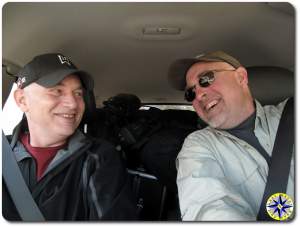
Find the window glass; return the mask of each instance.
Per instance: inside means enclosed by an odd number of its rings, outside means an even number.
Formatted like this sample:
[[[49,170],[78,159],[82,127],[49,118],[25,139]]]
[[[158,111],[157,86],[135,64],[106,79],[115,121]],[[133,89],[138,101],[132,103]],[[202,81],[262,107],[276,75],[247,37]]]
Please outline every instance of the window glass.
[[[151,107],[153,107],[163,110],[173,109],[178,110],[189,110],[194,111],[194,109],[192,105],[182,105],[166,104],[145,104],[139,109],[144,110],[146,110],[150,108]]]
[[[23,114],[23,113],[19,108],[15,102],[13,92],[17,89],[17,85],[18,84],[14,83],[8,98],[5,103],[2,112],[1,121],[2,128],[4,132],[5,135],[9,135],[13,133],[12,132],[15,126],[21,121]]]

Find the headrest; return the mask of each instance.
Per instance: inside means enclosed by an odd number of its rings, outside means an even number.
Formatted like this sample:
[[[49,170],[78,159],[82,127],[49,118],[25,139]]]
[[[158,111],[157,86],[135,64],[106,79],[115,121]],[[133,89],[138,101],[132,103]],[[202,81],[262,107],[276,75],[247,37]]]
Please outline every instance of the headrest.
[[[85,105],[85,111],[79,127],[81,129],[86,133],[92,135],[93,131],[95,127],[95,121],[97,116],[96,113],[96,103],[94,93],[92,90],[86,90],[85,93],[84,97]],[[84,130],[86,130],[84,127],[85,124],[87,124],[87,131]]]
[[[294,73],[287,69],[279,67],[267,66],[256,66],[247,68],[248,74],[249,86],[251,90],[253,97],[258,100],[264,105],[269,104],[276,104],[282,101],[286,98],[291,97],[295,95],[295,82]]]
[[[103,104],[111,113],[116,115],[120,117],[129,117],[136,113],[139,109],[141,106],[141,101],[136,95],[132,94],[124,94],[122,93],[115,96],[111,97],[107,100],[103,102]]]

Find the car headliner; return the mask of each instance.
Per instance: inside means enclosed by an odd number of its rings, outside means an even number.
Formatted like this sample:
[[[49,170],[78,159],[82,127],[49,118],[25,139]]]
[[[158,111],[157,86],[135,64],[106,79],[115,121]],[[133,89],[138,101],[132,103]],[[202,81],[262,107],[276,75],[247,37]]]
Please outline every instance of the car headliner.
[[[213,3],[201,2],[177,3],[147,2],[118,3],[106,2],[78,2],[74,3],[58,2],[27,3],[23,2],[11,2],[5,4],[2,9],[2,18],[3,56],[4,64],[11,62],[22,67],[36,55],[48,52],[60,52],[70,57],[78,67],[91,73],[95,80],[95,89],[96,101],[99,107],[104,100],[119,93],[134,93],[145,103],[184,103],[182,92],[172,89],[167,80],[168,67],[174,60],[181,58],[192,57],[201,53],[216,50],[223,50],[238,58],[244,66],[278,66],[287,68],[294,72],[295,62],[295,12],[293,6],[288,3],[265,3],[261,2],[241,3],[223,2]],[[143,34],[144,29],[157,32],[155,34]],[[165,34],[174,30],[179,29],[179,34]]]

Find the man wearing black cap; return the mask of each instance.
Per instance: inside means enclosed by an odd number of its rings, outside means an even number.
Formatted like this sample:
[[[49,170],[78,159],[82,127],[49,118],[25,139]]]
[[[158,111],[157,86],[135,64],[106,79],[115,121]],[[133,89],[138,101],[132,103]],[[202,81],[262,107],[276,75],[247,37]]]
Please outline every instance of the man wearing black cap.
[[[18,88],[14,94],[16,103],[26,116],[16,128],[10,140],[13,152],[26,183],[39,209],[46,220],[130,220],[135,218],[135,205],[131,195],[128,178],[124,167],[118,154],[110,143],[100,140],[90,139],[77,129],[82,119],[86,106],[84,97],[87,91],[93,91],[93,78],[87,73],[77,69],[75,65],[65,56],[59,53],[38,55],[17,74],[17,82]],[[21,220],[20,216],[14,204],[5,184],[3,190],[3,216],[8,220]]]
[[[201,119],[207,123],[208,127],[190,134],[186,139],[176,161],[178,171],[177,182],[182,220],[237,221],[244,221],[255,220],[259,210],[266,183],[273,146],[280,119],[286,100],[277,106],[262,106],[257,100],[253,100],[248,84],[248,77],[246,69],[233,57],[221,51],[217,51],[197,56],[196,58],[178,60],[172,64],[169,70],[169,81],[176,89],[185,90],[185,99],[193,104],[195,110]],[[293,198],[294,194],[294,169],[292,164],[290,169],[287,190],[287,194]]]

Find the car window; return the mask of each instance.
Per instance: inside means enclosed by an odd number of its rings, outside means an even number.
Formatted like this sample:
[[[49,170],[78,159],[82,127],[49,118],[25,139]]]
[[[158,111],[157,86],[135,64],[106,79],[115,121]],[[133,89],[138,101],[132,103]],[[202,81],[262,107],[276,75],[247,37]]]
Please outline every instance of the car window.
[[[2,128],[4,132],[5,135],[11,135],[14,128],[21,119],[22,119],[23,113],[18,107],[15,102],[13,92],[17,89],[17,85],[18,84],[14,83],[10,93],[4,105],[1,115],[2,124]]]
[[[150,107],[154,107],[159,109],[162,110],[174,109],[175,110],[186,110],[195,111],[193,107],[190,105],[183,105],[167,104],[145,104],[139,109],[146,110],[150,108]]]

